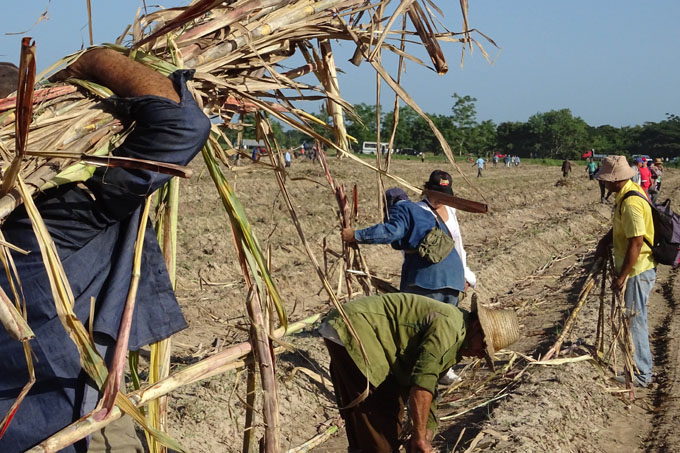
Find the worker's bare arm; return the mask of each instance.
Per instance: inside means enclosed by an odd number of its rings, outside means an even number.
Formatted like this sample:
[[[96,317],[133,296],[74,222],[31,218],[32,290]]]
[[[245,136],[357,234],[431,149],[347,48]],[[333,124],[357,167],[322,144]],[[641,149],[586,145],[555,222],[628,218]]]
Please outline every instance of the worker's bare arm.
[[[410,441],[408,451],[410,453],[429,452],[433,451],[430,441],[433,434],[427,430],[427,423],[432,402],[433,395],[427,390],[418,386],[413,386],[410,391],[409,400],[409,409],[413,428],[413,432]]]
[[[149,95],[154,95],[167,98],[179,103],[179,96],[172,83],[169,79],[143,64],[136,62],[116,51],[104,48],[95,48],[84,53],[72,64],[64,70],[54,75],[51,80],[55,81],[62,80],[72,77],[95,81],[107,87],[120,97],[129,97]]]

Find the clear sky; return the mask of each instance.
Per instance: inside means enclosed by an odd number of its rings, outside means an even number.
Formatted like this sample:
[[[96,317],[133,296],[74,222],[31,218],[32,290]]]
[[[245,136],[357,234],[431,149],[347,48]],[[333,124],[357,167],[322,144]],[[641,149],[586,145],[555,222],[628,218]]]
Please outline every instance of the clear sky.
[[[478,120],[509,121],[525,121],[534,113],[567,108],[593,126],[604,124],[623,126],[665,119],[665,112],[680,114],[680,90],[678,86],[680,71],[680,3],[676,0],[470,0],[470,24],[493,38],[500,50],[480,38],[494,63],[490,66],[478,51],[466,56],[464,68],[460,67],[460,45],[449,44],[443,47],[449,64],[449,73],[443,77],[409,62],[403,85],[425,111],[433,113],[450,113],[453,92],[477,98]],[[3,33],[0,37],[0,59],[17,63],[21,36],[28,35],[36,39],[39,70],[88,43],[86,0],[27,0],[11,2],[6,1],[0,21]],[[92,0],[95,43],[113,41],[131,21],[141,4],[141,0]],[[347,60],[354,49],[348,43],[336,50],[337,66],[347,74],[341,75],[340,86],[344,97],[351,103],[375,103],[375,78],[367,64],[355,69]],[[445,14],[443,21],[452,31],[460,31],[461,23],[457,1],[438,2]],[[382,97],[384,107],[391,110],[392,94]],[[165,7],[180,5],[186,2],[173,0],[162,2]],[[33,25],[46,8],[48,19]],[[386,59],[388,69],[394,70],[394,60]],[[425,55],[414,51],[422,59]],[[148,5],[157,3],[147,0]]]

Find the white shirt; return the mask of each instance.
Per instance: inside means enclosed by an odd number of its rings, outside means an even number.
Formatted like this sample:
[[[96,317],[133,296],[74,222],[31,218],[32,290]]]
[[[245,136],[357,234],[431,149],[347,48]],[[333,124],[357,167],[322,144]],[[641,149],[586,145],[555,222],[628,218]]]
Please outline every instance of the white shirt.
[[[454,241],[455,248],[460,258],[464,268],[465,279],[472,288],[475,288],[477,283],[476,276],[468,267],[466,261],[466,253],[464,248],[459,224],[456,215],[456,209],[449,206],[445,206],[448,214],[448,219],[445,223]],[[425,202],[421,201],[416,203],[422,208],[430,212],[436,219],[436,214],[432,212],[432,211]]]

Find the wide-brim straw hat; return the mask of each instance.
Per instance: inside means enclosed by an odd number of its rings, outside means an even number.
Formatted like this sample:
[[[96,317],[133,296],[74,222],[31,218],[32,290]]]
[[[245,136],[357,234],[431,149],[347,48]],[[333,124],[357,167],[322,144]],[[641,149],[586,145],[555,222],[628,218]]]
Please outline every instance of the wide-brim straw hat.
[[[663,163],[663,160],[660,158],[655,158],[654,161],[654,163]]]
[[[473,297],[471,303],[471,313],[477,313],[484,334],[485,346],[485,359],[490,368],[494,370],[495,353],[500,350],[516,342],[520,336],[519,322],[516,312],[511,309],[490,309],[482,305],[477,303],[476,297]]]
[[[632,178],[635,174],[635,170],[630,167],[625,156],[616,155],[606,156],[602,163],[599,170],[596,175],[596,179],[603,181],[623,181]]]

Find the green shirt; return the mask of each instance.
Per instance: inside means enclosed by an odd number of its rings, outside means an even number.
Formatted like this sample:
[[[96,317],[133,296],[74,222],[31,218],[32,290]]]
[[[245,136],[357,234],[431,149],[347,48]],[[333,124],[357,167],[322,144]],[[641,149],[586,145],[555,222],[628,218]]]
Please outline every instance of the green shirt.
[[[366,375],[373,386],[378,387],[391,372],[406,394],[415,385],[430,391],[434,396],[439,376],[457,362],[457,356],[466,335],[464,313],[456,307],[422,296],[403,293],[396,293],[379,296],[364,297],[347,303],[343,307],[364,347],[368,360],[367,368],[358,345],[336,309],[325,319],[337,332],[349,354],[359,369]],[[435,416],[436,403],[434,397],[428,428],[435,430],[437,424]]]

